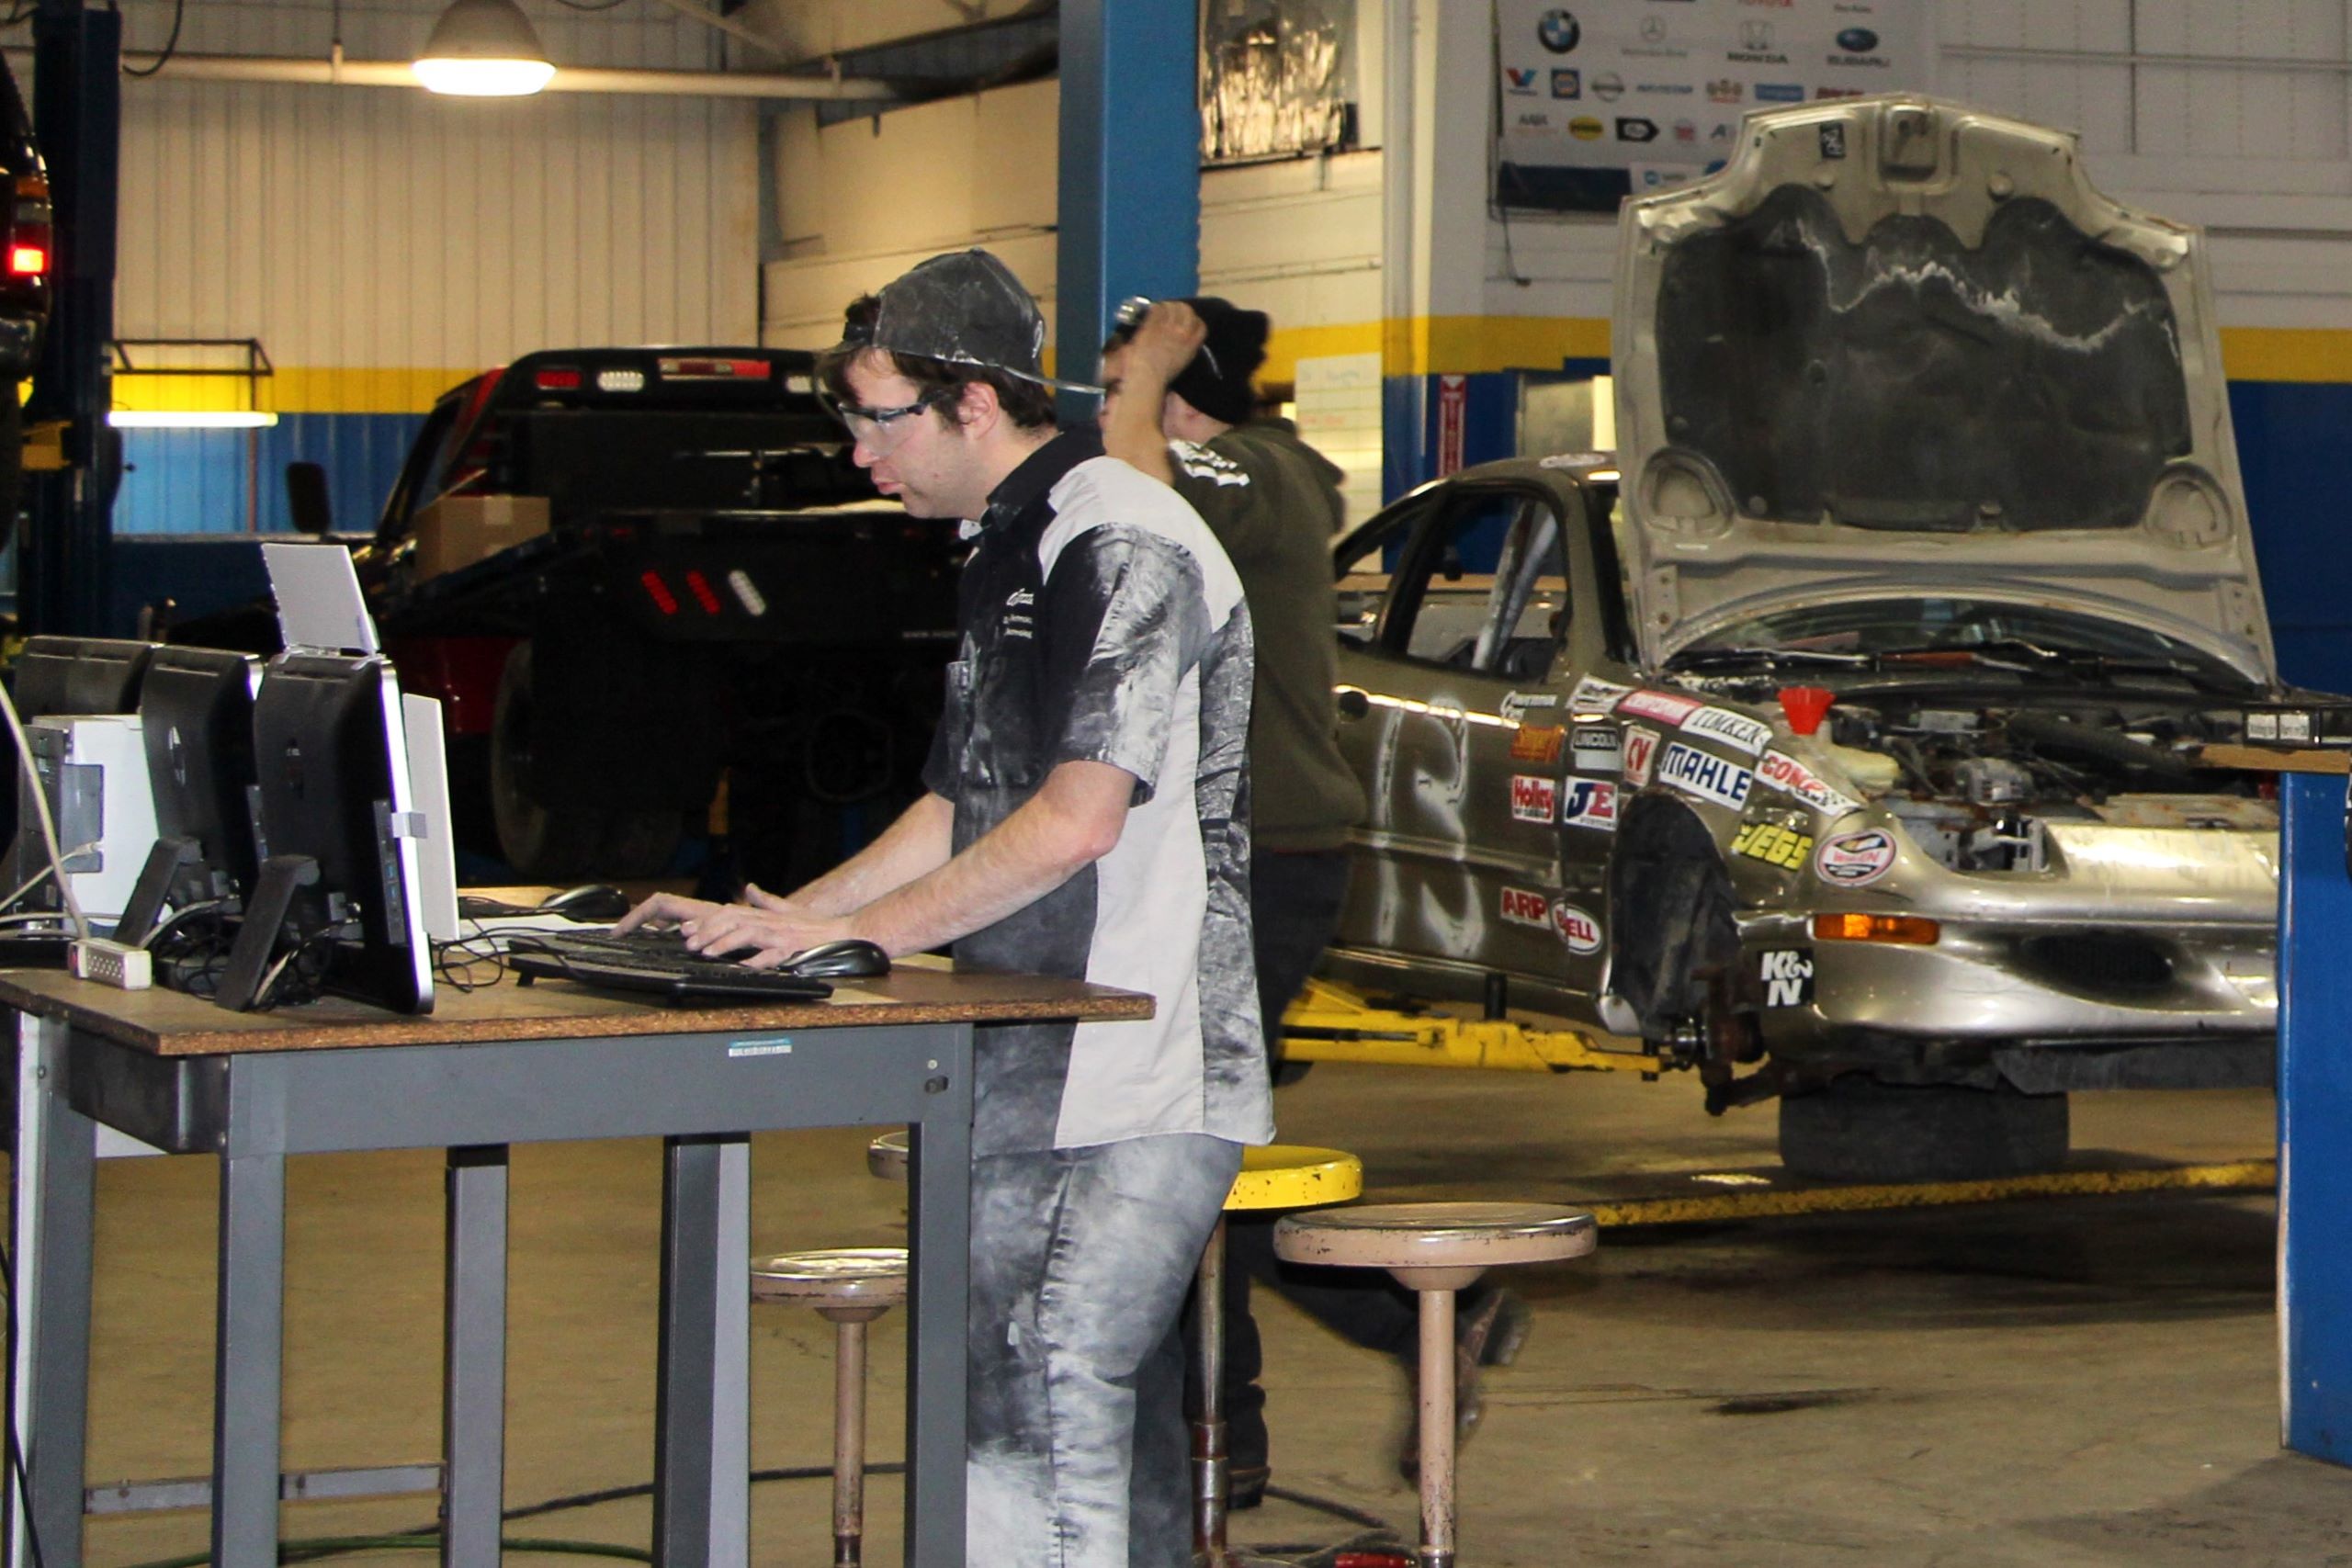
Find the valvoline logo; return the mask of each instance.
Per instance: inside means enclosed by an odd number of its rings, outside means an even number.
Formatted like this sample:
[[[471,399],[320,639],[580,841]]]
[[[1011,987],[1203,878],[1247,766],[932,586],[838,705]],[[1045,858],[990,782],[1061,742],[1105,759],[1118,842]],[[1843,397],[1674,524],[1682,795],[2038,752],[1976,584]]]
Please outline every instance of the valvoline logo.
[[[1505,72],[1509,91],[1514,94],[1534,94],[1538,73],[1536,69],[1506,67]]]

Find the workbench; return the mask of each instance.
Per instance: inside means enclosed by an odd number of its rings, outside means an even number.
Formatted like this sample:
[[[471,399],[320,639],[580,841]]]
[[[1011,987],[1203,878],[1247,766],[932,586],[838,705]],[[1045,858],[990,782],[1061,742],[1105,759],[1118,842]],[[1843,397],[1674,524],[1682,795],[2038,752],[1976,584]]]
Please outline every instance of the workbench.
[[[266,1014],[232,1013],[175,991],[119,992],[50,971],[0,971],[0,1006],[14,1010],[17,1048],[11,1224],[16,1343],[7,1388],[43,1562],[81,1562],[95,1169],[101,1127],[174,1154],[210,1154],[221,1163],[210,1551],[219,1568],[259,1568],[277,1562],[286,1156],[311,1153],[428,1147],[447,1149],[442,1562],[472,1565],[497,1562],[503,1480],[507,1145],[640,1135],[665,1139],[653,1551],[676,1568],[748,1562],[749,1134],[774,1129],[905,1123],[910,1134],[907,1562],[929,1565],[964,1562],[965,1337],[973,1026],[1025,1020],[1148,1018],[1151,998],[1073,981],[952,972],[914,960],[884,977],[842,981],[830,1000],[673,1009],[553,982],[440,993],[434,1014],[410,1018],[334,998]],[[29,1562],[15,1487],[5,1487],[10,1564]]]

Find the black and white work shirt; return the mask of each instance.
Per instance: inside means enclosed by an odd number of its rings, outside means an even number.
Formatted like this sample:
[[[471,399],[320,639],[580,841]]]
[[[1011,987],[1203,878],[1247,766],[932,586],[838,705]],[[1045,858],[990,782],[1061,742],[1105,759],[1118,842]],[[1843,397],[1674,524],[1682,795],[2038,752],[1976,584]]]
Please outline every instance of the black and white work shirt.
[[[1035,972],[1148,992],[1158,999],[1151,1021],[1022,1025],[980,1030],[976,1043],[975,1154],[1033,1152],[1185,1132],[1262,1144],[1273,1134],[1249,928],[1247,748],[1253,664],[1250,626],[1238,576],[1204,524],[1174,491],[1104,454],[1096,432],[1076,429],[1041,446],[993,491],[961,583],[961,645],[924,776],[928,787],[955,805],[953,847],[960,852],[1033,796],[1055,765],[1077,760],[1112,764],[1138,780],[1117,846],[1051,894],[955,944],[958,968]]]

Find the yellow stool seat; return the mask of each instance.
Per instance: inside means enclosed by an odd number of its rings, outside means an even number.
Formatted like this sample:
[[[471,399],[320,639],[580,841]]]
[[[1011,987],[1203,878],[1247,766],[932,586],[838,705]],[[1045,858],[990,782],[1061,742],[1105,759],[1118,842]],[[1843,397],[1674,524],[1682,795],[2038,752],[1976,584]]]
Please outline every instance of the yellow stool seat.
[[[1360,1196],[1363,1187],[1362,1161],[1353,1154],[1328,1148],[1278,1145],[1244,1148],[1242,1165],[1223,1205],[1227,1212],[1306,1208],[1343,1202]]]

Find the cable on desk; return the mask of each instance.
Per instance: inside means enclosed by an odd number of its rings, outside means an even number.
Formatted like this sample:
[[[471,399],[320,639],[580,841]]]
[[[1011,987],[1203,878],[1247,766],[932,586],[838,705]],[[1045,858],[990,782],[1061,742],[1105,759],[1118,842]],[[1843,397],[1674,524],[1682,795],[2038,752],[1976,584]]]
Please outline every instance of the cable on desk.
[[[5,1464],[13,1482],[33,1568],[45,1568],[33,1507],[13,1401],[5,1414]],[[17,1314],[12,1260],[6,1247],[0,1246],[0,1302],[6,1313],[6,1349],[12,1368],[16,1363]]]

